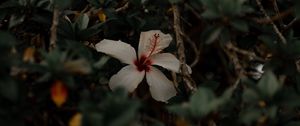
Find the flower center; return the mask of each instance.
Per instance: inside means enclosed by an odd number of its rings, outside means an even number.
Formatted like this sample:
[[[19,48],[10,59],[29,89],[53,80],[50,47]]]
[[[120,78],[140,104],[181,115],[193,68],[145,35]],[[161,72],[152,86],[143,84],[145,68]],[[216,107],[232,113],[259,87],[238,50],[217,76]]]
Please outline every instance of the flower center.
[[[137,70],[141,72],[144,71],[149,72],[150,71],[150,67],[152,63],[153,62],[146,57],[147,56],[142,55],[139,59],[134,61],[134,63],[136,66]]]

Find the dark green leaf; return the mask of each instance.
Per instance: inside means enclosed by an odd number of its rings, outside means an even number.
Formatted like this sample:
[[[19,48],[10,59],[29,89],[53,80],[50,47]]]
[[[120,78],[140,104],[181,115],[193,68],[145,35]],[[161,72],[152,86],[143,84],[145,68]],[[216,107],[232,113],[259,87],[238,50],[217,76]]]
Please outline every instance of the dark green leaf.
[[[209,19],[213,19],[220,18],[221,17],[220,13],[216,12],[212,10],[207,10],[205,11],[201,14],[204,18]]]
[[[241,113],[241,117],[240,120],[241,122],[249,125],[254,121],[258,120],[259,117],[261,117],[261,113],[258,109],[250,108],[252,109],[245,110],[245,111]]]
[[[83,30],[87,28],[89,22],[89,18],[87,14],[82,14],[76,19],[75,23],[75,27],[79,30]]]
[[[233,20],[232,22],[231,20],[231,25],[238,30],[242,31],[243,32],[248,32],[248,26],[246,21],[240,20]]]
[[[243,101],[251,103],[254,103],[258,102],[259,98],[258,93],[251,89],[246,89],[243,94]]]
[[[66,8],[70,6],[72,2],[72,0],[53,0],[54,7],[55,6],[61,9],[62,9]]]
[[[18,25],[24,21],[25,17],[25,15],[13,15],[10,17],[9,24],[9,28],[11,28],[17,25]]]
[[[10,34],[6,32],[0,31],[0,39],[1,37],[0,42],[0,48],[10,48],[16,44],[16,39]]]
[[[279,90],[281,86],[278,81],[276,77],[273,73],[272,71],[266,71],[259,82],[258,83],[258,87],[263,95],[267,97],[271,97]]]
[[[168,1],[172,4],[176,4],[182,1],[180,0],[170,0]]]
[[[212,27],[209,29],[207,29],[207,32],[206,30],[204,34],[205,38],[205,42],[206,44],[210,44],[216,40],[219,36],[223,28],[221,27]]]
[[[93,36],[97,34],[103,30],[103,28],[102,28],[105,23],[104,21],[103,23],[101,23],[94,25],[93,26],[88,28],[81,31],[79,31],[78,37],[79,35],[81,39],[84,40],[88,39],[88,38]]]
[[[190,110],[191,114],[195,117],[201,117],[209,113],[216,106],[212,106],[212,101],[215,100],[215,96],[213,92],[211,90],[204,88],[199,88],[196,93],[195,93],[191,96],[190,103]]]
[[[18,97],[19,90],[18,89],[17,83],[12,80],[12,79],[7,78],[5,79],[0,80],[0,95],[12,101],[16,101]]]
[[[290,122],[283,126],[299,126],[300,125],[300,121],[293,121],[291,122]]]

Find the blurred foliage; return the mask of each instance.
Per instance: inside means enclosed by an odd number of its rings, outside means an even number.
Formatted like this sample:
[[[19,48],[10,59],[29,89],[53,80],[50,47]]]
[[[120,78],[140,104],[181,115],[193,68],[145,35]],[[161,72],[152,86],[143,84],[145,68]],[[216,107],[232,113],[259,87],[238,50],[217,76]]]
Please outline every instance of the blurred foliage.
[[[300,91],[300,33],[299,28],[300,2],[296,0],[261,0],[261,5],[271,20],[266,17],[256,0],[1,0],[0,6],[0,126],[64,126],[68,125],[95,126],[161,126],[165,125],[186,126],[198,126],[202,125],[215,126],[295,126],[300,125],[299,107]],[[109,78],[124,66],[118,61],[95,51],[94,45],[103,39],[123,40],[137,49],[140,32],[150,30],[160,30],[173,36],[173,41],[168,49],[176,54],[176,45],[175,32],[173,28],[173,13],[172,4],[179,5],[181,17],[180,16],[187,63],[192,65],[193,72],[192,77],[197,85],[197,91],[193,93],[188,92],[179,73],[175,80],[179,84],[177,96],[171,99],[168,104],[158,102],[149,97],[149,92],[144,90],[146,84],[142,83],[134,93],[128,95],[121,89],[114,92],[110,91],[107,85]],[[62,100],[62,105],[58,106],[51,99],[51,88],[57,81],[67,88],[67,98]],[[50,50],[51,27],[53,23],[53,13],[56,8],[59,12],[57,31],[57,45],[55,49]],[[283,43],[277,32],[281,32],[287,43]],[[258,68],[259,64],[263,66],[262,72]],[[171,78],[168,71],[163,71]],[[275,25],[279,31],[273,30]]]

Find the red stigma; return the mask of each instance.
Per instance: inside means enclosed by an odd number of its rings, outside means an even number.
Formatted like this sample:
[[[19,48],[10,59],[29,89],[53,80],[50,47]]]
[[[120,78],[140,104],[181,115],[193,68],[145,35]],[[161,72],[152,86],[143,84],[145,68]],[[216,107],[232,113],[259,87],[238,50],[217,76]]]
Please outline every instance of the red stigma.
[[[149,72],[150,71],[150,67],[152,63],[153,62],[146,57],[147,56],[142,55],[139,59],[134,61],[134,63],[136,66],[137,70],[141,72],[144,71]]]

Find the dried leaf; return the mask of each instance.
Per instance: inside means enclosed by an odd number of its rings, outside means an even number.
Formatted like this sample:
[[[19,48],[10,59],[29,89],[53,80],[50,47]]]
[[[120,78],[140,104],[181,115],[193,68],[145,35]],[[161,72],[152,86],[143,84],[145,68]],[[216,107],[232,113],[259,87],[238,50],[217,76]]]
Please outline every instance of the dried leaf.
[[[34,62],[34,60],[35,48],[29,47],[25,49],[23,56],[23,61],[26,62]]]
[[[97,14],[98,17],[101,22],[105,22],[106,20],[106,16],[103,10],[101,9]]]
[[[89,74],[92,70],[89,63],[84,59],[76,59],[78,60],[66,61],[64,64],[64,66],[65,70],[71,73],[76,74]]]
[[[55,103],[57,107],[61,107],[66,101],[68,96],[68,92],[66,87],[63,83],[63,82],[58,80],[54,82],[51,88],[51,98],[54,103]]]
[[[81,126],[82,114],[80,113],[76,113],[71,119],[69,122],[69,126]]]

